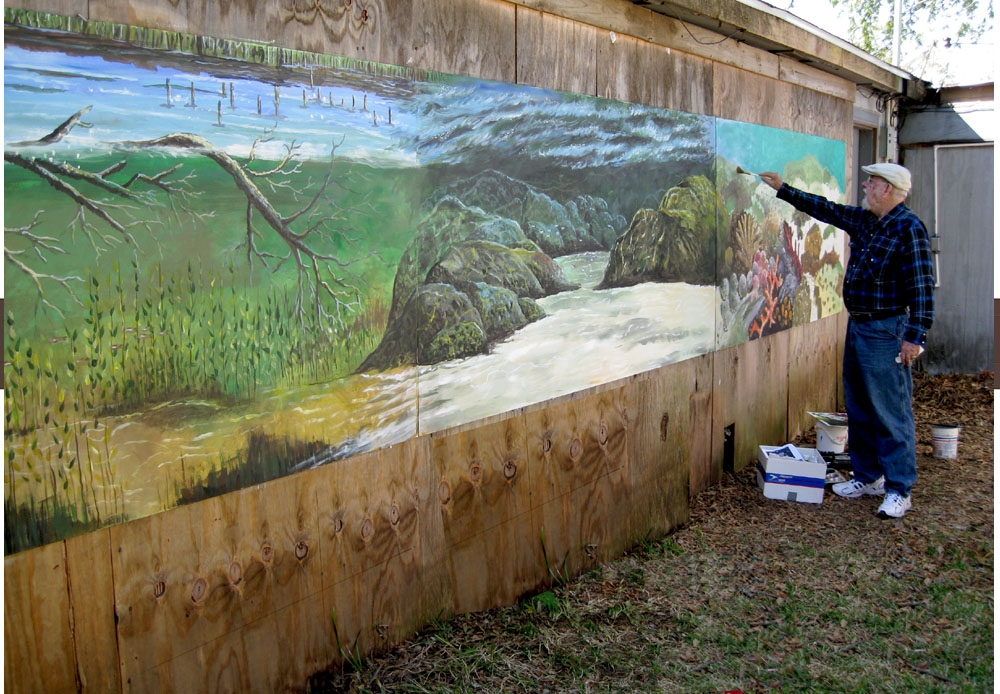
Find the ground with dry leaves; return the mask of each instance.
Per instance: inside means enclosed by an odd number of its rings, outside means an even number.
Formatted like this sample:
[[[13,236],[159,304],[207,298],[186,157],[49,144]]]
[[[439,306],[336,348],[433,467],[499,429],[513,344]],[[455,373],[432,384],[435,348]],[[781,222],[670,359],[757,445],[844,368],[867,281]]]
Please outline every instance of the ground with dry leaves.
[[[398,648],[338,672],[317,673],[310,683],[310,691],[481,692],[860,692],[993,692],[993,375],[932,377],[917,374],[914,399],[917,418],[919,479],[913,493],[914,508],[904,520],[881,521],[874,515],[880,499],[841,500],[828,492],[822,505],[772,501],[762,497],[751,465],[694,499],[689,523],[668,537],[646,542],[621,559],[504,609],[459,617],[438,624]],[[930,423],[953,422],[963,426],[957,460],[932,458]]]

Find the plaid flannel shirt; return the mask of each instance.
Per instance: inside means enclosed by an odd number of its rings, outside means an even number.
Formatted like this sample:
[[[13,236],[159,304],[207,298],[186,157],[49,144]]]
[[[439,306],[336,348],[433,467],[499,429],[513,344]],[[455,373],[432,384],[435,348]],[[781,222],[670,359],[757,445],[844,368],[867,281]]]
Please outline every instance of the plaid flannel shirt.
[[[844,303],[849,312],[884,314],[903,313],[908,309],[909,315],[903,339],[914,344],[924,344],[933,320],[933,266],[927,232],[921,220],[907,207],[901,203],[880,219],[873,213],[858,207],[842,205],[783,184],[776,196],[818,220],[840,228],[850,235],[850,256],[844,279]]]

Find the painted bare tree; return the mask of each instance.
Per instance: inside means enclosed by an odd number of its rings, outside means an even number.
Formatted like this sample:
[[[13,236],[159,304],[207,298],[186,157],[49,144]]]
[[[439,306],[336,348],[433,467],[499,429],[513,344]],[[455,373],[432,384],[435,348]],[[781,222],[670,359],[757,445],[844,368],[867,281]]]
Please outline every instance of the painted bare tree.
[[[260,168],[256,153],[259,144],[270,140],[270,133],[254,141],[244,162],[217,148],[203,136],[174,132],[155,139],[109,143],[118,151],[157,149],[189,151],[212,160],[226,172],[246,200],[245,237],[237,248],[246,258],[252,273],[256,261],[273,273],[290,263],[298,274],[296,311],[303,326],[323,328],[335,323],[342,326],[344,314],[360,305],[359,279],[350,273],[349,267],[375,254],[343,260],[331,251],[337,239],[350,245],[357,241],[347,235],[345,219],[359,208],[339,206],[328,193],[332,185],[344,186],[333,174],[336,145],[332,145],[329,166],[318,186],[312,180],[300,181],[301,163],[294,158],[299,146],[294,141],[286,145],[284,157],[278,163]],[[81,119],[92,109],[88,105],[40,140],[12,143],[4,153],[4,160],[36,175],[77,204],[78,211],[68,230],[85,234],[97,256],[125,242],[139,255],[143,250],[134,233],[138,229],[152,231],[167,220],[137,214],[140,207],[165,206],[173,216],[187,215],[203,219],[212,213],[198,213],[187,203],[201,193],[192,189],[193,175],[181,175],[181,162],[152,175],[137,173],[127,176],[128,158],[100,171],[89,171],[77,166],[19,152],[19,148],[56,143],[75,127],[91,127]],[[48,253],[66,253],[58,236],[37,233],[44,211],[40,211],[23,227],[4,227],[8,239],[21,239],[18,249],[9,246],[5,238],[4,257],[33,280],[42,302],[56,312],[60,310],[47,299],[44,284],[53,283],[65,288],[77,303],[81,303],[70,283],[83,281],[75,275],[59,276],[44,270]],[[294,200],[303,200],[299,209],[283,214],[260,185],[265,185],[271,195],[279,191],[291,192]],[[275,234],[287,250],[282,254],[266,252],[258,243],[265,233]],[[113,180],[121,173],[127,180]]]

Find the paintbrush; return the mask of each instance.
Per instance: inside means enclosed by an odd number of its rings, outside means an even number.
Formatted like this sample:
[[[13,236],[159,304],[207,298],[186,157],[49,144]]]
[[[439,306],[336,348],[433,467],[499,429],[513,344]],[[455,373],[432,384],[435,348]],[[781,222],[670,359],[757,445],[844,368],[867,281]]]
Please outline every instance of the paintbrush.
[[[739,174],[744,174],[754,176],[758,176],[759,174],[745,170],[741,167],[737,165],[736,173]]]

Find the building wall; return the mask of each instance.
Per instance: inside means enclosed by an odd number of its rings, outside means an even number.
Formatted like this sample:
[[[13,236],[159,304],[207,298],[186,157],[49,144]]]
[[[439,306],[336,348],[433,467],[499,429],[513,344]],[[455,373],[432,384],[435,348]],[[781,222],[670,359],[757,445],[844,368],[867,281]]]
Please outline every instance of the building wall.
[[[929,373],[976,372],[992,369],[994,347],[992,325],[994,214],[994,143],[975,143],[966,145],[908,147],[904,149],[904,163],[913,173],[914,186],[909,204],[925,223],[931,235],[939,237],[940,252],[935,255],[938,285],[935,291],[935,321],[927,341],[924,367]]]
[[[733,426],[733,467],[750,462],[757,443],[783,441],[809,426],[806,410],[836,407],[844,316],[840,314],[724,350],[254,487],[5,558],[5,684],[17,691],[278,691],[302,685],[312,671],[343,660],[345,652],[367,652],[396,644],[439,615],[495,607],[552,582],[554,572],[576,574],[619,554],[648,533],[666,532],[688,519],[688,498],[722,478],[725,428]],[[681,24],[628,3],[558,4],[560,16],[498,0],[390,0],[354,3],[348,12],[341,2],[305,3],[67,2],[16,6],[198,34],[276,42],[281,46],[622,99],[851,141],[854,86],[798,63],[741,45],[692,42]],[[610,15],[641,37],[603,28]]]

